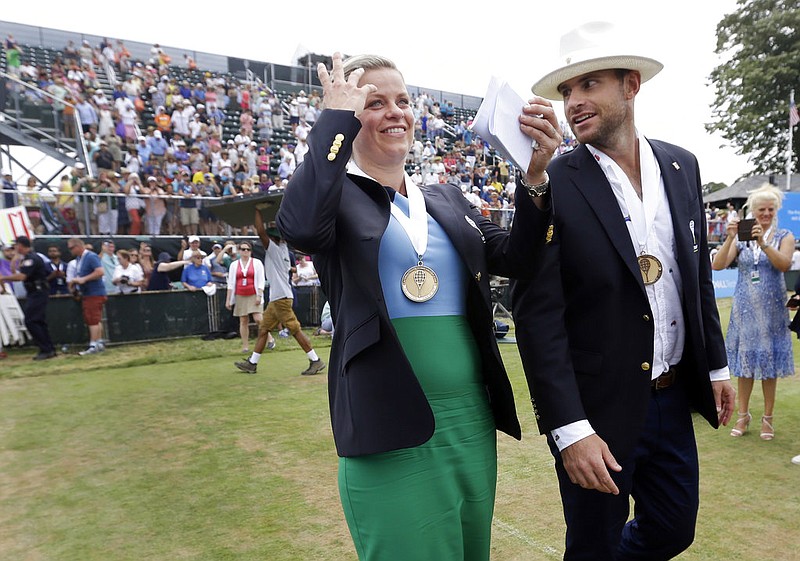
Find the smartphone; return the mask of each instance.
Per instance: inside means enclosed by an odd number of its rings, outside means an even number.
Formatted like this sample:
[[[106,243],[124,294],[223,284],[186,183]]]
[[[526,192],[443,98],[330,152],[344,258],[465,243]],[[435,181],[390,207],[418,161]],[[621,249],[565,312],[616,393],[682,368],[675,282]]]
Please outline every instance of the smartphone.
[[[755,239],[752,233],[752,229],[756,222],[756,219],[744,219],[739,221],[738,226],[738,241],[749,241]]]

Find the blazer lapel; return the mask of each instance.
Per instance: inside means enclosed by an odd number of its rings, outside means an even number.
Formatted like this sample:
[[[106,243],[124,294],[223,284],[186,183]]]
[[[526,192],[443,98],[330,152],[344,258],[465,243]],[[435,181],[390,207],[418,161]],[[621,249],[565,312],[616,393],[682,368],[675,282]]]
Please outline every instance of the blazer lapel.
[[[638,263],[636,252],[630,239],[630,235],[618,203],[609,183],[600,167],[594,160],[588,149],[582,145],[573,153],[568,165],[574,170],[571,178],[572,182],[584,197],[602,225],[612,243],[630,271],[637,279],[642,291],[645,290]],[[554,199],[553,208],[554,214],[558,213],[557,203]]]
[[[476,251],[475,244],[470,242],[470,238],[464,232],[471,233],[472,228],[467,221],[464,214],[459,214],[455,205],[451,204],[443,194],[435,189],[430,189],[422,186],[421,190],[425,197],[427,211],[445,231],[458,252],[469,271],[477,271],[484,270],[481,259],[484,255],[483,251]]]
[[[671,212],[675,242],[675,255],[681,270],[681,275],[684,279],[684,286],[692,286],[688,282],[697,275],[696,262],[691,256],[699,251],[700,230],[703,226],[700,215],[695,211],[699,210],[697,198],[692,196],[695,192],[690,188],[691,184],[686,171],[677,158],[659,143],[650,141],[653,150],[660,167]]]

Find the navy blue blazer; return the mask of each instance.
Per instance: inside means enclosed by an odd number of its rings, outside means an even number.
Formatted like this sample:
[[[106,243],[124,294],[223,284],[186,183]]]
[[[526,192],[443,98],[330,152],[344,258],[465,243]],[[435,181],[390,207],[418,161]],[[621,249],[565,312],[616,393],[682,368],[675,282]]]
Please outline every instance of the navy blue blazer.
[[[352,154],[352,143],[362,126],[352,111],[324,110],[308,137],[309,151],[288,184],[277,218],[278,226],[292,245],[312,255],[323,289],[329,300],[336,333],[333,339],[328,375],[330,411],[335,442],[339,456],[357,456],[416,446],[428,441],[435,429],[433,413],[405,355],[391,323],[383,297],[378,270],[379,245],[390,219],[390,197],[385,187],[365,177],[346,175],[346,165]],[[464,198],[459,189],[447,184],[422,187],[428,213],[443,227],[471,274],[467,295],[467,318],[479,349],[483,374],[497,428],[518,439],[522,437],[512,391],[493,333],[493,321],[489,275],[531,276],[538,246],[541,250],[550,214],[538,210],[529,196],[519,196],[511,234],[492,223]],[[339,134],[341,144],[338,152],[330,150]]]
[[[581,419],[588,419],[599,436],[609,444],[611,451],[620,462],[633,449],[643,425],[649,399],[654,331],[653,316],[625,221],[607,178],[584,145],[550,162],[553,237],[544,249],[541,269],[533,281],[514,283],[511,299],[517,339],[540,431],[544,433]],[[686,341],[681,365],[686,373],[684,382],[693,405],[715,428],[719,424],[708,371],[725,367],[727,360],[714,294],[706,238],[706,225],[698,165],[695,156],[680,147],[657,141],[650,142],[662,172],[674,228],[676,256],[682,280]]]

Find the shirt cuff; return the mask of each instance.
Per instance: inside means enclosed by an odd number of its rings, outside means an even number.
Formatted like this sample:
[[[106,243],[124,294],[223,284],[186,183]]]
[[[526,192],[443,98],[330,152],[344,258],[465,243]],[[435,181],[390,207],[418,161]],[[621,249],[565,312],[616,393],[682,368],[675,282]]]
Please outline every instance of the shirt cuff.
[[[560,451],[580,440],[581,440],[595,433],[588,420],[580,420],[555,429],[551,431],[551,435],[556,445]]]
[[[729,368],[730,367],[726,366],[722,368],[710,371],[709,375],[712,382],[723,381],[730,379],[730,373]]]

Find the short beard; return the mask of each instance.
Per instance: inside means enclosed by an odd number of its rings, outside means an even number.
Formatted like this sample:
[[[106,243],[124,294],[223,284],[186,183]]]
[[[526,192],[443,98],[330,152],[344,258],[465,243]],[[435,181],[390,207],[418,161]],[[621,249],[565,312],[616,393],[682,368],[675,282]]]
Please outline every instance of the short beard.
[[[578,141],[582,144],[590,144],[595,147],[600,148],[606,146],[614,146],[616,143],[616,138],[623,134],[625,130],[625,124],[629,120],[633,120],[630,107],[624,100],[624,78],[620,78],[620,96],[622,100],[616,105],[608,105],[603,108],[602,121],[600,125],[595,131],[588,135],[579,135],[573,129],[573,133]]]

